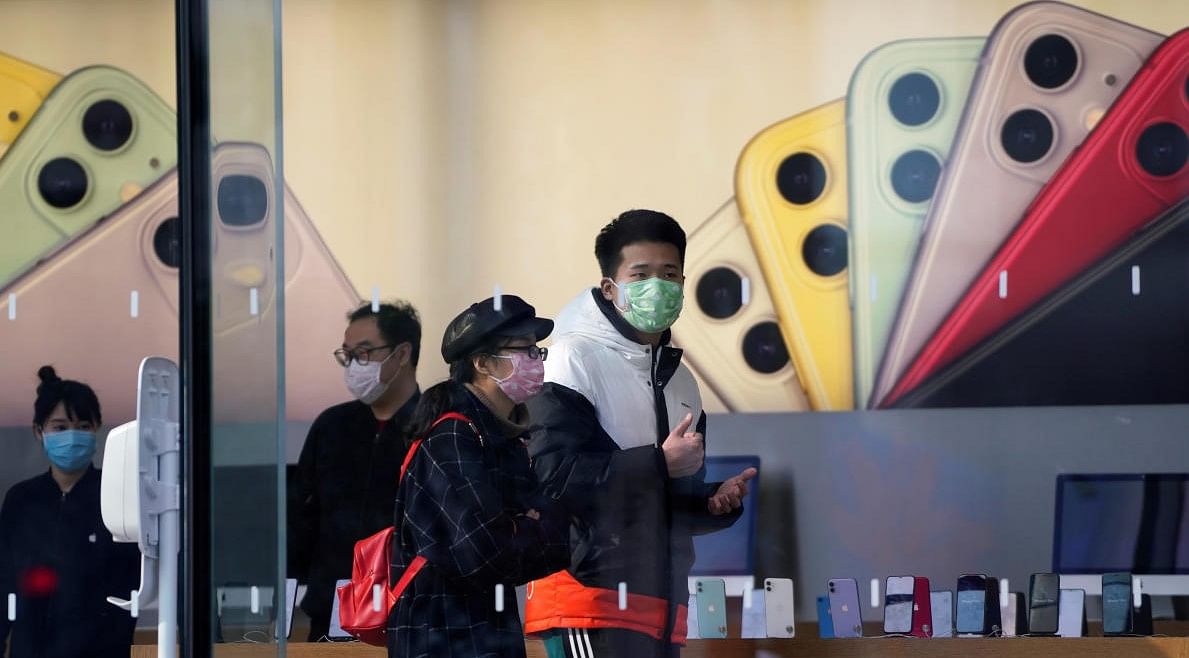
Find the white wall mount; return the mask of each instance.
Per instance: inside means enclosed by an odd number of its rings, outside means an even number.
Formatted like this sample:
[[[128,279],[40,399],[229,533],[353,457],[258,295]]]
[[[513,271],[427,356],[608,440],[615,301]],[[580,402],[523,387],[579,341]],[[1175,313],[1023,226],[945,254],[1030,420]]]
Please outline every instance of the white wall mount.
[[[140,364],[138,388],[137,419],[113,429],[109,434],[105,451],[101,484],[101,510],[104,522],[117,542],[136,542],[141,552],[141,583],[128,600],[108,596],[108,602],[137,616],[140,609],[158,603],[158,658],[169,658],[176,655],[177,633],[178,573],[180,494],[180,385],[177,365],[165,357],[148,357]]]

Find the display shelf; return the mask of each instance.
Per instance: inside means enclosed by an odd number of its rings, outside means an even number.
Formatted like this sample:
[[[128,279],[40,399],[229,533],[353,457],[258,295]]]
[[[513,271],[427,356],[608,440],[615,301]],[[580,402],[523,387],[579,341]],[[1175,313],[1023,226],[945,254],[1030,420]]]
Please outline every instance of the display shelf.
[[[683,658],[757,658],[819,656],[827,658],[895,658],[901,656],[917,656],[925,658],[975,658],[984,656],[1034,658],[1189,658],[1189,637],[1105,638],[1100,637],[1074,638],[918,639],[894,638],[875,638],[822,640],[814,637],[786,640],[771,639],[755,640],[730,639],[722,640],[692,640],[682,652]],[[384,648],[355,643],[289,643],[286,655],[295,658],[317,657],[338,658],[384,658],[388,655]],[[265,644],[217,644],[213,655],[219,658],[253,658],[277,654],[277,646]],[[546,658],[546,653],[541,641],[529,640],[526,644],[528,658]],[[156,648],[150,645],[133,646],[132,658],[156,658]]]

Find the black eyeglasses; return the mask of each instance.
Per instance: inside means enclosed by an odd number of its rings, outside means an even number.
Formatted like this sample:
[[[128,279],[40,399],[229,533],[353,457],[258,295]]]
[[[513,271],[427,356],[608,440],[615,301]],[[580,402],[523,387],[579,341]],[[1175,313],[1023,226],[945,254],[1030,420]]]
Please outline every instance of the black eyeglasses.
[[[362,365],[367,365],[370,361],[372,352],[385,349],[392,349],[394,346],[386,345],[368,348],[356,348],[352,350],[341,348],[333,352],[334,359],[343,367],[348,367],[353,360]]]
[[[548,348],[540,347],[534,345],[529,346],[512,346],[502,347],[500,351],[506,351],[525,352],[530,359],[545,361],[548,353]]]

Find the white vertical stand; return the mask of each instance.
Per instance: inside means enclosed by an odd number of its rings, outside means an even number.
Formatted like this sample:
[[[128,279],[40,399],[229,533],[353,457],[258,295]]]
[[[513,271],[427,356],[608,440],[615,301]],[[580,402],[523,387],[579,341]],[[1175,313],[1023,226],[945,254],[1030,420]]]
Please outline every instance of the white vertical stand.
[[[113,429],[109,435],[104,460],[105,475],[101,485],[101,505],[104,521],[117,542],[137,542],[141,553],[141,584],[128,600],[108,596],[107,601],[137,617],[140,609],[158,601],[158,658],[173,658],[177,651],[177,624],[180,491],[180,427],[179,422],[180,388],[178,368],[171,360],[150,356],[142,361],[139,374],[137,420]]]
[[[174,504],[159,515],[160,545],[158,566],[159,572],[158,582],[161,591],[158,624],[158,658],[170,658],[175,655],[177,646],[178,556],[180,549],[179,524],[180,504],[180,442],[178,436],[178,425],[176,421],[172,423],[174,437],[173,449],[163,453],[160,459],[160,486],[172,487]]]

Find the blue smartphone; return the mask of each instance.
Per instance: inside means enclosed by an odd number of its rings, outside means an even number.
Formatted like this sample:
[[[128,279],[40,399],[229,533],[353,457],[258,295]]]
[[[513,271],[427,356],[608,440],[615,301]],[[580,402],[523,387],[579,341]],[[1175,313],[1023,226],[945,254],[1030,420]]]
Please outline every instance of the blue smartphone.
[[[957,588],[957,597],[956,631],[959,635],[978,636],[989,634],[987,609],[988,601],[988,591],[987,576],[980,574],[964,574],[959,577]]]
[[[830,604],[828,596],[822,595],[816,598],[817,612],[817,616],[819,628],[819,637],[827,639],[834,638],[833,626],[830,608]]]

